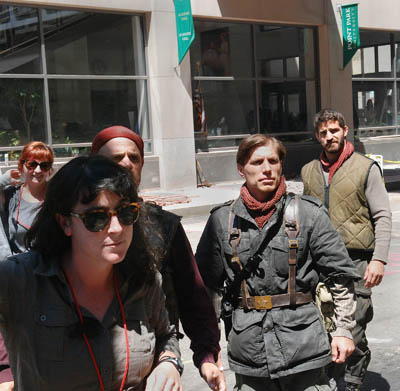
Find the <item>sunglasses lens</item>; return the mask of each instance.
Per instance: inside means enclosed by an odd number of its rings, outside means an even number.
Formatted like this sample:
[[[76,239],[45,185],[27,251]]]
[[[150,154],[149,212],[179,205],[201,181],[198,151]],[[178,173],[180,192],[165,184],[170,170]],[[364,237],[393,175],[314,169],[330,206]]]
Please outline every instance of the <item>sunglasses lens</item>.
[[[138,216],[139,210],[137,206],[132,204],[130,205],[124,206],[120,208],[119,209],[117,213],[118,218],[121,224],[126,225],[130,225],[134,223],[137,220]]]
[[[35,161],[27,161],[25,164],[28,169],[35,169],[39,164]]]
[[[40,165],[41,170],[43,171],[47,171],[51,169],[52,165],[52,163],[50,162],[41,162]]]
[[[98,210],[100,211],[94,211],[85,213],[83,221],[85,226],[89,231],[94,232],[99,232],[105,229],[108,224],[110,220],[110,218],[107,212],[106,211],[102,211]]]
[[[25,164],[28,169],[37,169],[35,168],[39,165],[41,170],[44,171],[48,171],[51,169],[52,165],[52,163],[50,162],[43,162],[39,163],[36,161],[27,161]]]
[[[99,232],[105,229],[109,225],[112,214],[116,213],[117,217],[119,221],[122,225],[131,225],[135,223],[138,218],[139,214],[139,209],[138,204],[135,203],[123,206],[122,206],[114,212],[108,212],[107,210],[99,209],[94,210],[86,212],[82,215],[74,215],[81,218],[85,226],[89,231],[94,232]]]

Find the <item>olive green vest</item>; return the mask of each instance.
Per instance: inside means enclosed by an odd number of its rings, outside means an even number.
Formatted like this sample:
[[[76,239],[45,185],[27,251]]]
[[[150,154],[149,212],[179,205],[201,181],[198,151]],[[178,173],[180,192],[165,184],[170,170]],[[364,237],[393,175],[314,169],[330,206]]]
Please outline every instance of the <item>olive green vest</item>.
[[[331,221],[335,228],[337,230],[348,249],[374,250],[374,230],[365,193],[368,177],[372,165],[376,163],[370,159],[358,153],[354,152],[342,165],[332,178],[330,184],[326,186],[321,164],[319,160],[314,160],[303,167],[301,173],[304,186],[304,194],[314,196],[320,199],[325,205],[329,211]]]

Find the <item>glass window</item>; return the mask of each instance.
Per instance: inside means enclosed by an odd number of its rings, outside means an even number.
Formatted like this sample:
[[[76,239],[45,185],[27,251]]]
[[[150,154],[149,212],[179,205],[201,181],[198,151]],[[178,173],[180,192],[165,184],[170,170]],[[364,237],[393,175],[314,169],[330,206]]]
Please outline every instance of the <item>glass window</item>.
[[[253,54],[251,34],[251,26],[246,24],[238,24],[211,22],[205,22],[195,21],[196,38],[191,47],[190,51],[191,55],[192,76],[213,76],[217,77],[226,76],[246,77],[253,76]]]
[[[194,126],[196,134],[196,149],[224,147],[238,145],[245,134],[262,133],[274,134],[282,139],[298,140],[304,137],[297,133],[312,134],[312,118],[317,107],[314,30],[310,28],[265,25],[231,24],[213,22],[195,21],[196,37],[191,49],[191,59],[193,82]],[[229,49],[229,67],[222,66],[220,52],[221,42],[227,42]],[[232,76],[233,80],[227,81],[226,76]],[[241,49],[236,53],[237,48]]]
[[[312,58],[314,57],[313,36],[309,34],[313,29],[307,29],[294,27],[276,26],[260,25],[255,27],[255,36],[257,59],[257,65],[258,71],[261,77],[271,78],[276,77],[280,78],[284,77],[293,78],[304,78],[306,71],[305,56],[311,49]],[[314,64],[310,64],[307,74],[308,77],[314,77]]]
[[[42,72],[40,56],[40,40],[38,14],[38,9],[0,5],[0,73],[25,74],[33,74]]]
[[[353,59],[353,117],[356,134],[360,137],[371,137],[398,134],[400,126],[399,107],[399,88],[400,56],[399,48],[400,40],[400,33],[373,31],[360,31],[362,48]]]
[[[21,146],[32,140],[46,140],[46,135],[44,121],[44,111],[43,104],[44,100],[43,89],[43,80],[16,79],[0,79],[0,146]]]
[[[395,56],[396,76],[399,77],[400,77],[400,33],[396,33],[394,34],[395,46]]]
[[[200,87],[201,93],[200,99],[202,99],[204,107],[202,114],[206,121],[207,131],[208,136],[221,136],[243,134],[254,133],[256,128],[255,102],[254,99],[255,94],[254,87],[254,82],[250,81],[230,82],[232,81],[201,81]],[[204,127],[196,129],[199,131],[204,131]],[[198,92],[198,87],[196,84],[194,91]],[[194,101],[199,100],[199,96],[195,96]]]
[[[146,105],[141,106],[141,97],[144,93],[144,102],[146,102],[146,82],[142,80],[138,81],[116,80],[49,80],[49,90],[51,114],[51,124],[53,131],[53,140],[54,144],[63,143],[78,143],[91,141],[98,131],[108,126],[119,124],[135,130],[145,138],[149,138],[148,114]]]
[[[353,58],[352,61],[352,71],[354,77],[366,77],[371,78],[392,77],[392,65],[391,34],[387,32],[375,31],[360,31],[360,37],[361,47]]]
[[[91,14],[77,13],[71,15],[70,11],[60,11],[51,14],[46,21],[45,30],[46,57],[48,73],[53,74],[135,75],[145,75],[144,61],[143,38],[141,34],[134,36],[132,29],[135,28],[136,20],[129,16],[98,14]],[[136,51],[137,56],[133,55]]]
[[[299,131],[307,129],[307,114],[306,89],[305,82],[275,83],[265,82],[261,82],[260,87],[260,129],[261,133],[283,133],[295,131]]]
[[[143,19],[139,16],[96,13],[84,13],[73,10],[19,7],[0,5],[0,102],[1,106],[0,123],[0,146],[4,154],[8,152],[16,158],[23,145],[32,140],[41,140],[51,143],[58,157],[74,156],[87,150],[93,137],[99,130],[114,124],[124,125],[140,133],[144,139],[146,151],[151,151],[151,139],[147,101],[147,80],[142,78],[146,74],[143,29]],[[9,73],[25,75],[10,79]],[[100,80],[92,76],[103,76]]]
[[[385,82],[371,81],[353,81],[353,100],[355,105],[354,116],[354,121],[355,127],[361,129],[363,128],[378,127],[382,128],[388,126],[396,125],[393,91],[393,83],[389,81]],[[361,133],[368,136],[375,135],[383,135],[395,133],[395,129],[377,129],[373,131],[375,132]]]

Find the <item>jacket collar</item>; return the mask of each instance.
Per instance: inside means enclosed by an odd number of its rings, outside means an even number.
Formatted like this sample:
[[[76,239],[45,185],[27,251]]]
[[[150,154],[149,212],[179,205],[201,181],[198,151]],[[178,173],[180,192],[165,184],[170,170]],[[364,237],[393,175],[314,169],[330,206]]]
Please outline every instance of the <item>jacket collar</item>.
[[[64,274],[60,265],[60,261],[55,256],[51,257],[45,262],[42,255],[36,251],[30,251],[32,252],[23,253],[27,255],[30,254],[34,263],[33,272],[35,274],[50,278],[51,277],[58,277],[63,283],[67,284]],[[134,271],[126,266],[127,260],[125,259],[116,266],[118,273],[120,277],[120,284],[125,285],[129,278],[133,273]]]
[[[239,217],[249,222],[254,225],[258,228],[258,227],[254,219],[250,214],[243,201],[240,195],[234,202],[232,209],[233,213]],[[287,194],[284,194],[280,199],[275,205],[276,206],[276,210],[268,221],[263,228],[263,230],[270,227],[276,223],[286,202]]]

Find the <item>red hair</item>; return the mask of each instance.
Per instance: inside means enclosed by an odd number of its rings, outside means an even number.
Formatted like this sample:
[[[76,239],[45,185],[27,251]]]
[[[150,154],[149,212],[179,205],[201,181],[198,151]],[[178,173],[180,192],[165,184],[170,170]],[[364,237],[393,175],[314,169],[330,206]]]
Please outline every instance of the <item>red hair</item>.
[[[33,141],[24,146],[18,164],[18,168],[21,172],[25,161],[36,160],[54,163],[54,154],[52,149],[41,141]]]

